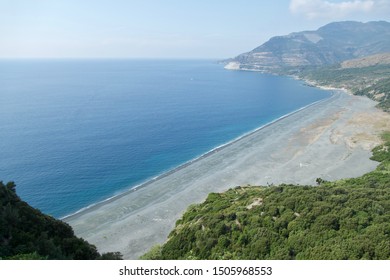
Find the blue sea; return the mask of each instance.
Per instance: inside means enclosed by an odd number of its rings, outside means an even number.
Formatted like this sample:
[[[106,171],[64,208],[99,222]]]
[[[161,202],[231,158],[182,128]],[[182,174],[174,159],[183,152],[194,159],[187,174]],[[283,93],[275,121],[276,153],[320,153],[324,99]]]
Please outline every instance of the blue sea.
[[[0,178],[3,182],[15,181],[19,196],[33,206],[46,213],[60,218],[125,191],[191,160],[238,137],[293,111],[330,96],[329,92],[306,86],[301,82],[293,79],[254,72],[232,71],[225,70],[222,65],[210,60],[1,60],[0,68]]]

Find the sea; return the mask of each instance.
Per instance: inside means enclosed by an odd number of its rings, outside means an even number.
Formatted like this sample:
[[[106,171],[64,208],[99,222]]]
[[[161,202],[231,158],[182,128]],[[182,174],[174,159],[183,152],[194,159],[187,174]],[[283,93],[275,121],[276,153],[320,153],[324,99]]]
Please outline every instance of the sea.
[[[71,59],[23,60],[0,60],[0,182],[15,181],[18,195],[32,206],[57,218],[62,218],[94,204],[120,194],[243,136],[264,125],[313,103],[330,97],[330,92],[311,87],[292,78],[254,72],[225,70],[223,65],[213,60],[151,60],[121,59],[93,60]]]

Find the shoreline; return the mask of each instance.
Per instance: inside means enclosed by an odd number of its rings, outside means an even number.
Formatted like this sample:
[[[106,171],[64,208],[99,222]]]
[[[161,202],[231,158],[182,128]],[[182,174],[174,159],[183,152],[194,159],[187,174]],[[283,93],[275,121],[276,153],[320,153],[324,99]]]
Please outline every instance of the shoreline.
[[[86,212],[91,211],[107,203],[113,202],[120,198],[136,191],[142,188],[144,188],[153,183],[177,172],[195,163],[224,149],[237,142],[249,137],[257,132],[270,126],[282,120],[300,112],[311,107],[324,102],[331,101],[339,91],[342,91],[342,89],[327,89],[321,88],[322,90],[326,90],[330,91],[330,96],[326,98],[316,101],[291,112],[284,115],[248,132],[241,135],[234,139],[216,147],[210,150],[203,154],[175,167],[172,169],[162,173],[137,185],[133,186],[121,193],[112,196],[106,199],[97,202],[82,208],[73,213],[60,217],[60,220],[65,220],[75,218],[82,215]]]
[[[110,200],[65,219],[73,228],[76,234],[94,244],[101,253],[112,251],[120,251],[126,259],[136,259],[155,245],[165,242],[176,221],[191,204],[203,202],[210,192],[222,192],[239,185],[261,185],[287,183],[314,185],[316,178],[320,177],[326,180],[334,180],[359,176],[375,169],[378,163],[369,160],[371,151],[358,144],[352,146],[348,144],[355,141],[353,137],[361,133],[377,133],[378,129],[367,122],[362,126],[350,121],[363,114],[377,114],[376,103],[367,98],[348,95],[345,91],[339,90],[328,98],[256,130],[231,143],[211,152],[168,174],[152,181],[148,181],[148,187],[126,192]]]

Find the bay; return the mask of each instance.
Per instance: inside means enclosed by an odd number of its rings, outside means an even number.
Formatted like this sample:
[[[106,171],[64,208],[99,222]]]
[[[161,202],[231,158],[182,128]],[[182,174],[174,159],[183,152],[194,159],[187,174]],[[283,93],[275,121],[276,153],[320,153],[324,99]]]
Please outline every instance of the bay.
[[[0,65],[0,181],[16,181],[18,195],[33,206],[55,217],[61,217],[125,191],[191,160],[278,118],[310,104],[331,96],[329,92],[306,86],[302,82],[289,78],[254,72],[232,71],[225,70],[222,65],[210,60],[1,60]]]

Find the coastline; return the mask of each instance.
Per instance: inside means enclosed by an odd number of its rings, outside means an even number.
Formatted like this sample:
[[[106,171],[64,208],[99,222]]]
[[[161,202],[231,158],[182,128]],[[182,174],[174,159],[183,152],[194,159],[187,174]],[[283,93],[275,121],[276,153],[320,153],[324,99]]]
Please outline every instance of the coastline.
[[[73,227],[77,235],[96,245],[100,252],[120,251],[126,259],[136,259],[154,245],[164,242],[178,219],[190,204],[198,203],[204,200],[210,192],[220,192],[239,185],[259,185],[289,183],[314,185],[316,178],[320,177],[326,180],[333,180],[358,176],[375,169],[377,163],[369,160],[371,153],[367,146],[359,145],[359,141],[355,139],[355,146],[349,144],[351,139],[362,131],[374,134],[379,132],[378,127],[357,127],[351,120],[360,114],[373,112],[377,114],[379,110],[375,108],[375,103],[367,98],[354,96],[338,91],[332,96],[319,102],[312,104],[253,131],[187,163],[180,166],[145,183],[147,188],[141,186],[63,219]]]
[[[107,203],[111,203],[118,199],[142,188],[146,187],[151,184],[185,168],[195,163],[224,149],[237,142],[249,137],[257,132],[270,126],[301,111],[321,103],[329,101],[333,98],[335,98],[335,93],[339,89],[331,89],[332,92],[330,96],[326,98],[312,103],[302,107],[294,111],[284,115],[276,119],[242,135],[228,142],[216,147],[205,153],[174,168],[156,176],[140,184],[134,186],[127,190],[122,193],[117,194],[110,197],[102,201],[97,202],[87,206],[75,212],[60,218],[61,220],[65,220],[75,218],[82,215],[86,212],[91,211]]]

